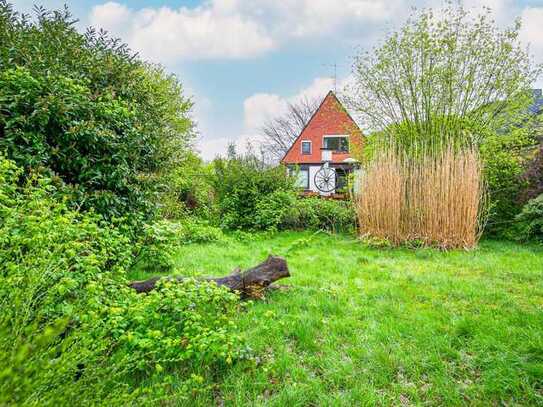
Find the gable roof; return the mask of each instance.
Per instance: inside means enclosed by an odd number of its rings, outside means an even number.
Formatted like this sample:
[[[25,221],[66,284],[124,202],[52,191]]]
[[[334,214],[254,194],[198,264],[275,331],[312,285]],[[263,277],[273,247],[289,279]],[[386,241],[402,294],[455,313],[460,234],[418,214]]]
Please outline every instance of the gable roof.
[[[320,118],[325,114],[324,109],[330,105],[339,107],[339,109],[334,119],[341,122],[341,125],[345,126],[348,125],[350,129],[349,133],[353,134],[356,133],[362,134],[358,125],[337,97],[333,91],[329,91],[297,137],[293,142],[280,161],[283,164],[295,146],[299,144],[309,130],[314,124],[314,122]],[[350,154],[347,153],[342,155],[348,156]],[[320,144],[318,148],[320,151]],[[320,162],[319,158],[318,162]]]

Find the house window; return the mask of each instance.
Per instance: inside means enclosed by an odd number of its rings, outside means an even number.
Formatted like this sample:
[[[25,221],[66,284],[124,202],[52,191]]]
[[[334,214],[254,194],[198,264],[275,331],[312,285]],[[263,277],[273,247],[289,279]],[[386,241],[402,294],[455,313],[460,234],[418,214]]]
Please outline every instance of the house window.
[[[299,172],[298,179],[298,186],[304,189],[309,189],[309,168],[307,167],[302,167]]]
[[[344,136],[324,136],[323,145],[324,149],[331,150],[338,152],[347,153],[349,150],[348,137]]]
[[[306,166],[297,167],[299,166],[294,166],[289,168],[289,174],[296,177],[296,184],[297,186],[306,190],[309,189],[309,168],[310,167]]]
[[[345,171],[347,170],[341,168],[337,168],[336,171],[337,176],[336,187],[336,192],[345,192],[346,189],[348,185],[348,171]]]
[[[302,140],[301,145],[302,154],[311,154],[311,141],[303,141]]]

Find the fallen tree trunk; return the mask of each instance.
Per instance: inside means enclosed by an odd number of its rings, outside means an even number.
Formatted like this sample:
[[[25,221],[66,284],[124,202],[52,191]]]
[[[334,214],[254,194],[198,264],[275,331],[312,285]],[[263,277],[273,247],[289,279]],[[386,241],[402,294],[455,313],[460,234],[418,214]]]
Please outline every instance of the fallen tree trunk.
[[[214,281],[217,285],[226,287],[233,291],[239,292],[242,297],[246,297],[260,298],[267,287],[272,283],[280,279],[285,278],[290,276],[286,260],[281,257],[270,255],[264,262],[256,266],[245,271],[241,271],[239,268],[234,270],[230,275],[219,278],[205,278],[204,281]],[[146,293],[152,291],[155,287],[157,282],[162,278],[173,278],[178,280],[182,280],[186,277],[179,276],[174,277],[154,277],[148,280],[132,282],[128,285],[139,293]]]

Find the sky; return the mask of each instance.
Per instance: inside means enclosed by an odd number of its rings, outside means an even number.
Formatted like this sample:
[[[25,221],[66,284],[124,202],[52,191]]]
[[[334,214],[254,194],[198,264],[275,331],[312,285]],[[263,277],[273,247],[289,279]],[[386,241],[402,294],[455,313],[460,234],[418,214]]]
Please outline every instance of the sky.
[[[34,3],[53,9],[67,4],[79,21],[78,26],[82,31],[89,26],[105,29],[125,42],[145,59],[164,65],[167,70],[176,74],[195,103],[193,114],[198,130],[197,149],[207,161],[225,152],[228,144],[234,141],[242,150],[248,142],[258,145],[259,129],[267,119],[275,117],[285,111],[287,103],[303,97],[321,98],[336,86],[340,88],[349,79],[353,56],[378,44],[388,32],[399,27],[414,8],[444,6],[444,0],[129,0],[104,1],[96,0],[11,0],[18,11],[30,12]],[[510,26],[518,16],[522,19],[521,39],[537,62],[543,62],[543,0],[463,0],[463,6],[476,11],[489,6],[493,11],[496,22],[500,27]],[[535,86],[543,87],[543,77]]]

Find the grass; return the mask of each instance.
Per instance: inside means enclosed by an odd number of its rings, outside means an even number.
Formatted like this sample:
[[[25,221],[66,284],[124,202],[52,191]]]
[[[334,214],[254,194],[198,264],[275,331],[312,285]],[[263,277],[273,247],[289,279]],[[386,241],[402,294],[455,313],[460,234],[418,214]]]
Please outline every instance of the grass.
[[[244,268],[257,264],[270,253],[286,256],[293,276],[282,283],[292,286],[288,291],[277,291],[249,306],[238,322],[255,356],[254,360],[236,363],[232,368],[217,373],[215,389],[200,395],[192,404],[207,405],[339,406],[362,405],[483,405],[502,404],[543,405],[543,248],[496,241],[483,241],[477,250],[442,252],[431,249],[379,249],[367,247],[352,237],[290,232],[273,235],[261,235],[251,240],[185,246],[178,252],[177,265],[180,275],[224,275],[239,265]],[[148,277],[139,273],[134,278]]]
[[[419,239],[429,245],[450,249],[475,247],[480,238],[486,210],[485,190],[482,174],[482,166],[477,149],[472,146],[465,146],[457,149],[451,144],[440,149],[433,148],[423,143],[415,143],[409,147],[417,151],[406,151],[394,144],[378,148],[374,156],[359,174],[359,193],[355,201],[355,205],[360,227],[360,235],[389,240],[397,245]]]

